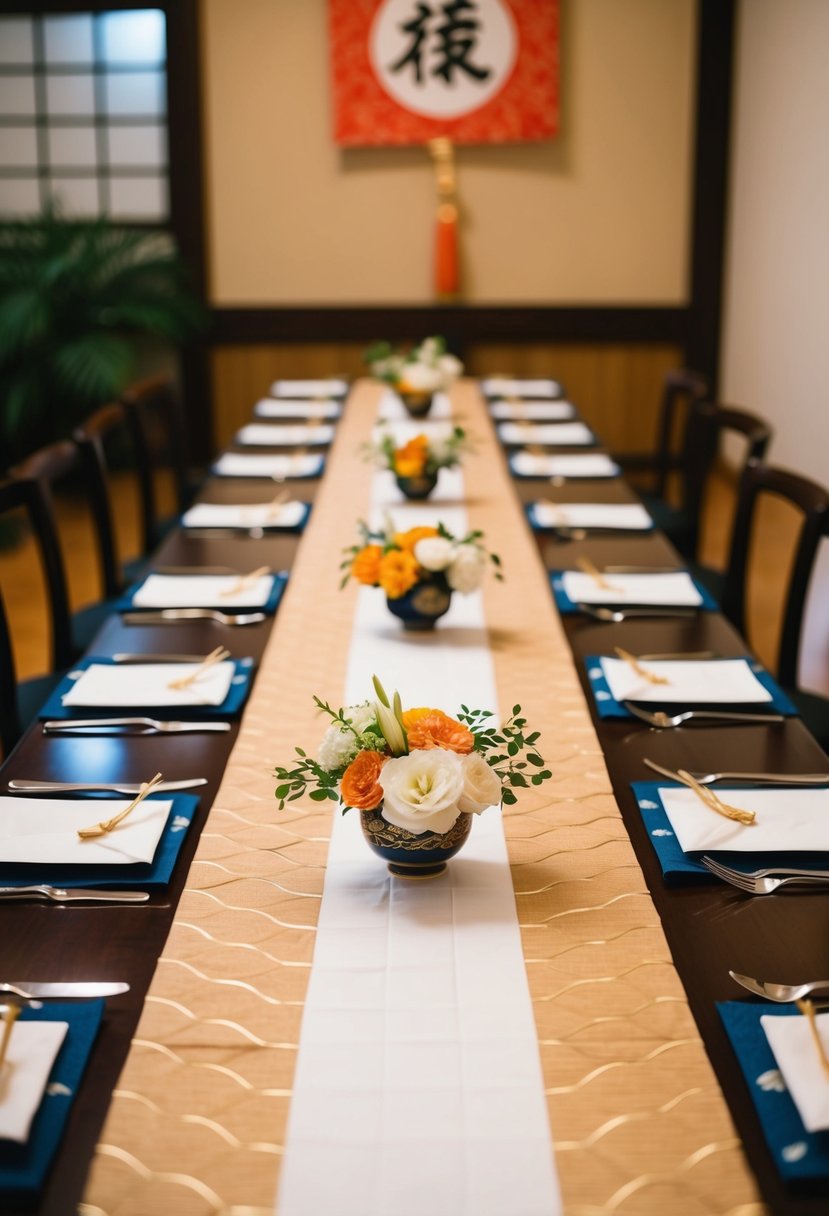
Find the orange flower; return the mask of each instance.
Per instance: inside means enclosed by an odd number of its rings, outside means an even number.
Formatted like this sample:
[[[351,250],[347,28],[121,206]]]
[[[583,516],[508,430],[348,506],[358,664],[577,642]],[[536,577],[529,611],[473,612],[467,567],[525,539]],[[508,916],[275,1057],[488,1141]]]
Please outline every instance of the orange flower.
[[[404,728],[408,731],[413,724],[428,715],[438,712],[428,707],[417,707],[411,709],[405,710],[402,715]]]
[[[416,560],[411,552],[402,550],[391,550],[382,556],[379,565],[379,571],[378,576],[379,584],[389,598],[394,599],[401,597],[417,582],[421,572]]]
[[[459,722],[449,717],[439,710],[432,710],[407,727],[409,746],[411,750],[441,748],[461,754],[471,753],[474,747],[474,738],[471,732]]]
[[[403,446],[395,451],[393,461],[394,470],[397,475],[403,477],[420,477],[424,471],[428,456],[428,439],[425,435],[421,434],[411,439]]]
[[[410,529],[404,533],[396,533],[393,539],[395,544],[401,549],[412,553],[417,542],[422,539],[429,537],[434,537],[439,534],[436,528],[429,526],[421,526]]]
[[[384,792],[378,781],[379,774],[388,757],[376,751],[367,750],[359,752],[342,776],[340,790],[343,802],[351,807],[363,810],[373,810],[383,801]]]
[[[379,569],[382,552],[381,545],[371,544],[366,546],[356,554],[351,565],[351,574],[362,584],[373,586],[377,586],[379,581]]]

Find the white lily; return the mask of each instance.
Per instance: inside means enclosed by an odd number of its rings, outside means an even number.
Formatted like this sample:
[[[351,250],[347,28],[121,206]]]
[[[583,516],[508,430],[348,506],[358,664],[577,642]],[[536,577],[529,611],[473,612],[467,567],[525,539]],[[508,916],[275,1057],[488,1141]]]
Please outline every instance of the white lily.
[[[377,720],[384,738],[389,746],[393,756],[400,756],[409,753],[407,735],[402,723],[402,704],[399,693],[395,692],[392,706],[380,681],[374,675],[373,680],[379,699],[375,704]]]

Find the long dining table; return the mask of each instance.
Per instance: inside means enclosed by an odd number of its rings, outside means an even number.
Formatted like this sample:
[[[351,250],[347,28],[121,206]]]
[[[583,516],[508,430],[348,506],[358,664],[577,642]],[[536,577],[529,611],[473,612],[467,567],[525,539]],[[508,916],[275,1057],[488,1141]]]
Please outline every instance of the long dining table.
[[[584,658],[623,647],[632,652],[746,654],[746,643],[717,611],[606,623],[555,610],[548,574],[588,558],[597,566],[682,567],[675,551],[659,533],[531,532],[523,507],[534,501],[636,503],[636,494],[621,477],[591,481],[513,478],[479,386],[462,379],[450,391],[451,414],[475,439],[464,461],[465,509],[504,563],[505,582],[488,582],[480,594],[500,705],[523,704],[554,779],[502,813],[562,1211],[587,1216],[603,1213],[781,1213],[815,1216],[829,1203],[829,1180],[796,1190],[782,1182],[717,1011],[717,1001],[752,1000],[729,979],[729,970],[782,980],[823,975],[829,934],[829,890],[753,899],[714,879],[667,887],[630,783],[647,779],[646,756],[671,769],[813,772],[829,762],[801,722],[655,730],[640,722],[598,718]],[[272,771],[298,744],[312,751],[322,731],[312,696],[341,705],[358,597],[381,592],[338,585],[340,555],[369,511],[369,474],[357,451],[371,435],[384,387],[362,380],[351,389],[321,476],[286,483],[312,510],[304,532],[255,535],[175,529],[153,558],[153,569],[268,567],[289,572],[286,591],[274,617],[241,629],[206,620],[170,625],[134,625],[113,614],[94,642],[92,654],[208,653],[217,643],[258,665],[251,697],[227,734],[133,737],[45,735],[35,722],[1,768],[3,785],[13,779],[141,781],[160,770],[166,779],[208,778],[169,885],[140,906],[3,904],[0,952],[2,980],[125,980],[130,992],[110,999],[65,1131],[35,1208],[43,1214],[258,1213],[274,1212],[286,1138],[333,813],[325,804],[300,803],[278,812]],[[274,492],[261,479],[209,476],[199,497],[206,502],[260,502]],[[430,635],[397,635],[430,670]],[[439,621],[445,646],[464,646],[462,631]],[[336,1171],[340,1156],[334,1143],[318,1172]],[[438,519],[444,502],[439,486],[429,505]],[[440,704],[442,669],[435,663],[435,704]]]

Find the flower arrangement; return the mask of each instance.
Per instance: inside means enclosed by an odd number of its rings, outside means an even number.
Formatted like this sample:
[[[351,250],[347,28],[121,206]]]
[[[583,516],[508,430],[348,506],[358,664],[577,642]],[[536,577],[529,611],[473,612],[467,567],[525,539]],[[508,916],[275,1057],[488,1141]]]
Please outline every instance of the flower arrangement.
[[[431,336],[407,352],[398,351],[387,341],[377,342],[364,353],[364,360],[375,377],[390,385],[399,393],[430,394],[447,389],[455,379],[463,373],[463,365],[458,359],[447,352],[446,340],[441,336]]]
[[[382,434],[376,443],[366,444],[363,450],[367,458],[373,461],[378,467],[390,469],[397,477],[407,479],[430,478],[435,477],[441,468],[452,468],[460,463],[461,454],[468,446],[468,437],[462,427],[456,426],[443,438],[431,439],[423,433],[414,436],[401,446],[397,446],[393,435],[387,432]]]
[[[414,527],[404,532],[396,532],[390,520],[383,532],[372,532],[364,522],[359,521],[360,543],[345,549],[341,568],[346,570],[340,586],[345,585],[352,576],[363,585],[381,587],[390,601],[405,596],[417,583],[444,580],[450,590],[468,594],[480,587],[487,564],[492,564],[496,579],[503,580],[500,556],[488,551],[481,542],[483,533],[476,529],[461,537],[454,537],[443,525]]]
[[[390,700],[379,680],[373,677],[377,700],[337,710],[315,696],[316,706],[332,720],[321,741],[315,760],[299,747],[293,767],[276,767],[278,808],[307,794],[314,801],[334,800],[348,809],[379,813],[385,823],[415,836],[450,833],[460,816],[478,814],[491,805],[516,803],[516,789],[540,785],[552,775],[535,747],[540,733],[527,731],[520,705],[515,705],[509,718],[499,727],[492,723],[492,712],[461,706],[456,719],[437,708],[424,707],[403,710],[398,692]]]

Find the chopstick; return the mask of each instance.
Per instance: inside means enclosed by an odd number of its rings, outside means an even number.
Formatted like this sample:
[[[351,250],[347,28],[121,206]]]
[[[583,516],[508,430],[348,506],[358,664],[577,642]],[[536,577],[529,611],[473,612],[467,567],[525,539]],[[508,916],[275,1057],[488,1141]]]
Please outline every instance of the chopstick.
[[[2,1023],[2,1037],[0,1037],[0,1068],[1,1070],[5,1061],[13,1027],[21,1011],[21,1007],[13,1001],[10,1001],[6,1007],[6,1011]]]
[[[207,655],[198,667],[188,675],[169,682],[167,688],[180,690],[186,688],[199,679],[208,669],[230,657],[230,651],[221,646],[217,646],[211,653]]]
[[[108,820],[100,822],[87,828],[77,829],[77,835],[82,840],[90,839],[107,834],[113,830],[151,793],[155,790],[162,780],[162,774],[158,771],[149,782],[143,783],[139,792],[129,805],[122,811]]]
[[[268,505],[265,514],[266,519],[272,519],[278,517],[282,506],[289,499],[289,492],[287,487],[278,493],[271,501]],[[264,572],[268,572],[267,567]],[[229,591],[224,594],[230,594]]]
[[[801,999],[796,1002],[799,1011],[807,1018],[810,1030],[824,1074],[829,1079],[829,1062],[824,1045],[819,1033],[816,1023],[814,1001]],[[0,1049],[0,1062],[2,1062],[2,1053]]]
[[[619,646],[614,646],[614,650],[617,656],[625,662],[632,668],[634,672],[649,683],[656,685],[666,685],[671,683],[667,677],[658,675],[649,671],[641,665],[638,659],[630,652]]]
[[[260,578],[270,572],[270,566],[264,565],[248,573],[240,576],[236,583],[227,588],[220,593],[221,598],[232,596],[240,593],[248,589]],[[276,500],[270,505],[273,509]]]
[[[747,826],[754,824],[756,820],[756,812],[743,810],[726,803],[712,790],[703,786],[686,770],[678,770],[676,774],[677,779],[693,791],[710,809],[727,818]]]
[[[604,575],[588,557],[581,556],[576,559],[576,564],[579,569],[593,579],[593,580],[600,589],[608,591],[613,591],[621,593],[622,589],[606,579]]]

